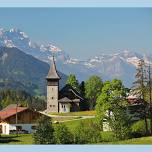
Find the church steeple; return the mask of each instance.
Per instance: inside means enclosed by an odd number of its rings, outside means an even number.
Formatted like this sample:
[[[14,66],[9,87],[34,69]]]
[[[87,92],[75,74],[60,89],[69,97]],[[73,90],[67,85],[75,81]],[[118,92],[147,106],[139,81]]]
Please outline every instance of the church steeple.
[[[60,77],[56,69],[55,61],[54,60],[54,55],[52,59],[52,64],[49,71],[47,76],[46,79],[60,79]]]
[[[59,112],[58,98],[59,90],[59,83],[60,77],[56,69],[55,60],[54,62],[54,57],[53,55],[52,64],[48,73],[47,78],[46,76],[47,84],[47,111],[48,113],[53,112]]]

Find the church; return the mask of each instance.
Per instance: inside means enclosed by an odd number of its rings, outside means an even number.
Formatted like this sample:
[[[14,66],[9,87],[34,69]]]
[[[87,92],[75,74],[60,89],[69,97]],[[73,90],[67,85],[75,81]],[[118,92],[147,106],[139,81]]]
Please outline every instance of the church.
[[[71,112],[75,112],[80,110],[80,105],[84,100],[84,99],[74,88],[69,85],[66,84],[60,91],[59,88],[59,81],[61,78],[57,71],[54,59],[54,57],[53,57],[51,66],[49,70],[48,74],[46,78],[47,82],[47,113],[53,112],[62,113]]]

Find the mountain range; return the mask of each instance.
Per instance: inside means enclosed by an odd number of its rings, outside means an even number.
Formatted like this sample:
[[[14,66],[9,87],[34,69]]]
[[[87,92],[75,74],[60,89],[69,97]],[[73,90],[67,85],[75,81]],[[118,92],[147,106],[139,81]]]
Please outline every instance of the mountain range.
[[[17,89],[24,90],[32,95],[44,95],[46,92],[46,81],[45,79],[47,75],[49,69],[49,65],[46,63],[37,59],[32,56],[25,53],[21,51],[17,48],[13,47],[10,48],[6,47],[0,47],[0,88],[12,88]],[[66,75],[60,72],[59,73],[61,77],[60,85],[61,89],[65,84],[67,77]]]
[[[118,53],[112,54],[102,54],[104,53],[95,56],[89,59],[83,60],[81,60],[70,57],[66,51],[62,50],[56,46],[55,46],[51,43],[44,44],[40,44],[32,41],[24,32],[18,29],[14,29],[6,30],[2,28],[0,30],[0,46],[4,46],[6,47],[13,48],[15,47],[19,49],[25,53],[31,55],[36,58],[49,64],[53,54],[55,58],[57,65],[58,70],[67,75],[71,73],[75,74],[77,77],[79,81],[85,80],[89,78],[92,74],[99,75],[104,80],[110,80],[114,78],[117,78],[122,80],[127,87],[131,86],[134,79],[135,72],[139,59],[144,59],[148,62],[151,58],[152,56],[148,54],[148,58],[145,54],[141,54],[126,50],[122,51],[118,51]]]

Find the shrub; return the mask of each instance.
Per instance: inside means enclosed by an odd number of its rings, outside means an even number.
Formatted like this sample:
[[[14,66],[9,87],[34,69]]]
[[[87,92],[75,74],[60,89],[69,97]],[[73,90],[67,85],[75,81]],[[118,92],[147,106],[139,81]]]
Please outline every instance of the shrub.
[[[103,131],[102,133],[101,131],[101,136],[102,142],[112,142],[117,140],[117,138],[115,136],[114,132],[110,131]]]
[[[36,131],[33,135],[35,145],[36,144],[53,144],[54,142],[54,137],[53,135],[54,129],[52,125],[52,122],[50,118],[45,116],[42,116],[38,121],[38,126],[36,127]]]
[[[87,125],[82,122],[81,122],[77,128],[74,133],[74,140],[76,144],[86,144],[97,143],[101,141],[101,137],[100,132],[97,128],[93,127],[96,126],[92,123],[94,122],[89,122],[88,125]]]
[[[58,124],[56,125],[55,125],[54,129],[54,133],[55,143],[58,144],[72,144],[73,142],[73,136],[66,126],[63,124]]]
[[[131,127],[132,135],[132,136],[137,137],[145,136],[146,132],[145,124],[144,120],[140,120],[134,123],[133,124]],[[148,131],[150,131],[150,122],[148,119]]]

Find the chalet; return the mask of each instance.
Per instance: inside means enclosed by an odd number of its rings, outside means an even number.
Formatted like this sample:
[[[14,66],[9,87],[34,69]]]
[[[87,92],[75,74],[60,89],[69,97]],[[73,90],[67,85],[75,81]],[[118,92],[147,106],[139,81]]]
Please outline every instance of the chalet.
[[[7,134],[5,135],[16,133],[31,133],[35,131],[37,123],[37,120],[44,114],[38,113],[40,112],[33,111],[26,107],[19,107],[15,105],[10,105],[1,111],[0,112],[0,133],[3,134]]]
[[[59,81],[61,78],[58,73],[56,69],[56,67],[55,62],[53,57],[52,64],[52,65],[50,69],[46,78],[47,82],[47,110],[46,108],[47,113],[54,112],[63,113],[68,112],[72,112],[79,111],[80,109],[80,103],[84,101],[83,97],[72,87],[68,85],[65,85],[59,92]]]

